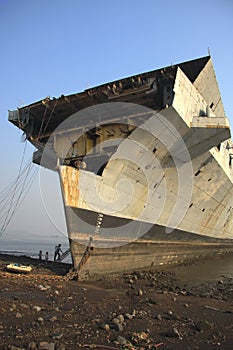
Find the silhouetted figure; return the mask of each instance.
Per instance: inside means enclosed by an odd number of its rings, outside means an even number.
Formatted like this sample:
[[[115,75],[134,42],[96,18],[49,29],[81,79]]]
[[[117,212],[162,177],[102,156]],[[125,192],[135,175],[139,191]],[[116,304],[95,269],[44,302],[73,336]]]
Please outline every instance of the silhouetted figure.
[[[62,254],[61,245],[60,243],[59,245],[55,247],[54,261],[57,261],[55,260],[59,261],[60,260],[61,252]]]
[[[49,258],[48,252],[47,251],[45,254],[45,262],[47,265]]]
[[[42,259],[42,251],[40,250],[38,255],[40,262]]]

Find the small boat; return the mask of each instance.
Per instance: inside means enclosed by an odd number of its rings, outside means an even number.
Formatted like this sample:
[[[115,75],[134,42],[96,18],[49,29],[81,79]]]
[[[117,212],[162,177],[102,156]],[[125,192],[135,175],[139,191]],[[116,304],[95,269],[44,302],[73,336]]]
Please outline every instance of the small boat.
[[[25,273],[25,274],[30,272],[32,271],[32,267],[30,266],[26,266],[19,263],[11,263],[6,266],[7,271],[19,273]]]

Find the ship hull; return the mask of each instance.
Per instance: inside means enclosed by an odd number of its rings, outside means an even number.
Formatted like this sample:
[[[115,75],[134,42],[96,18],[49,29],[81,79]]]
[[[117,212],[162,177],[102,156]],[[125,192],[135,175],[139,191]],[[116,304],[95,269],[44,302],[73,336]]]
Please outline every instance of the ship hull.
[[[225,243],[181,242],[137,242],[128,244],[119,248],[113,248],[107,249],[101,248],[97,248],[93,250],[88,260],[81,269],[77,269],[85,251],[84,246],[75,241],[70,240],[71,249],[74,260],[74,271],[78,271],[78,278],[81,280],[86,280],[90,278],[97,278],[102,275],[126,272],[130,272],[142,269],[155,269],[162,266],[177,264],[187,262],[191,262],[205,258],[210,258],[233,252],[233,244]]]
[[[79,279],[88,279],[88,278],[111,273],[124,272],[140,269],[154,268],[165,265],[176,264],[189,260],[215,256],[217,254],[223,254],[233,251],[233,242],[229,239],[222,239],[200,235],[176,229],[169,233],[165,232],[167,228],[156,224],[152,225],[133,220],[131,227],[129,224],[130,220],[122,218],[104,215],[101,229],[102,235],[97,237],[90,228],[94,228],[97,221],[99,213],[94,212],[87,210],[70,207],[65,209],[69,216],[70,236],[69,234],[74,269],[79,271]],[[108,227],[115,228],[115,236],[112,240],[108,235]],[[140,235],[141,230],[147,233],[138,239],[132,239]],[[88,246],[88,254],[83,264],[80,264],[87,251]],[[123,227],[127,227],[127,233],[122,234]],[[90,236],[92,239],[90,244]]]

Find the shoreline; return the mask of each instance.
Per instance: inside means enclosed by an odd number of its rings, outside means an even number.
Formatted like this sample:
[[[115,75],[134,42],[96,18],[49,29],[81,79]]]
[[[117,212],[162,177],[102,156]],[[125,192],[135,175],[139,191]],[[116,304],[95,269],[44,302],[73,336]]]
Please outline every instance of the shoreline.
[[[58,262],[42,263],[37,259],[0,254],[0,310],[1,314],[0,327],[0,349],[20,350],[25,349],[69,350],[93,348],[100,349],[162,349],[166,350],[205,349],[232,349],[233,335],[233,306],[232,302],[233,290],[233,278],[225,277],[215,281],[192,283],[180,280],[174,270],[174,266],[161,267],[157,269],[132,272],[99,277],[93,281],[65,281],[64,276],[72,265]],[[8,262],[18,262],[24,264],[32,264],[33,268],[32,272],[26,275],[10,273],[3,270]]]

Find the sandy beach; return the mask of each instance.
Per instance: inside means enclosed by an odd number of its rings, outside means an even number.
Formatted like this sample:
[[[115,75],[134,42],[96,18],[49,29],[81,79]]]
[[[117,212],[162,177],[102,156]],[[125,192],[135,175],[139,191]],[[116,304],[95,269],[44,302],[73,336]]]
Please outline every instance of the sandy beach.
[[[112,275],[87,282],[75,281],[67,281],[65,276],[71,266],[67,264],[50,262],[46,265],[35,259],[5,255],[0,255],[0,349],[9,349],[13,350],[26,349],[57,350],[88,349],[162,349],[166,350],[193,349],[232,349],[233,337],[233,279],[229,277],[224,277],[218,280],[206,282],[186,282],[177,278],[174,267],[161,268],[151,271],[138,271],[117,275]],[[5,270],[6,265],[11,262],[18,262],[32,266],[32,272],[26,275],[11,273]]]

